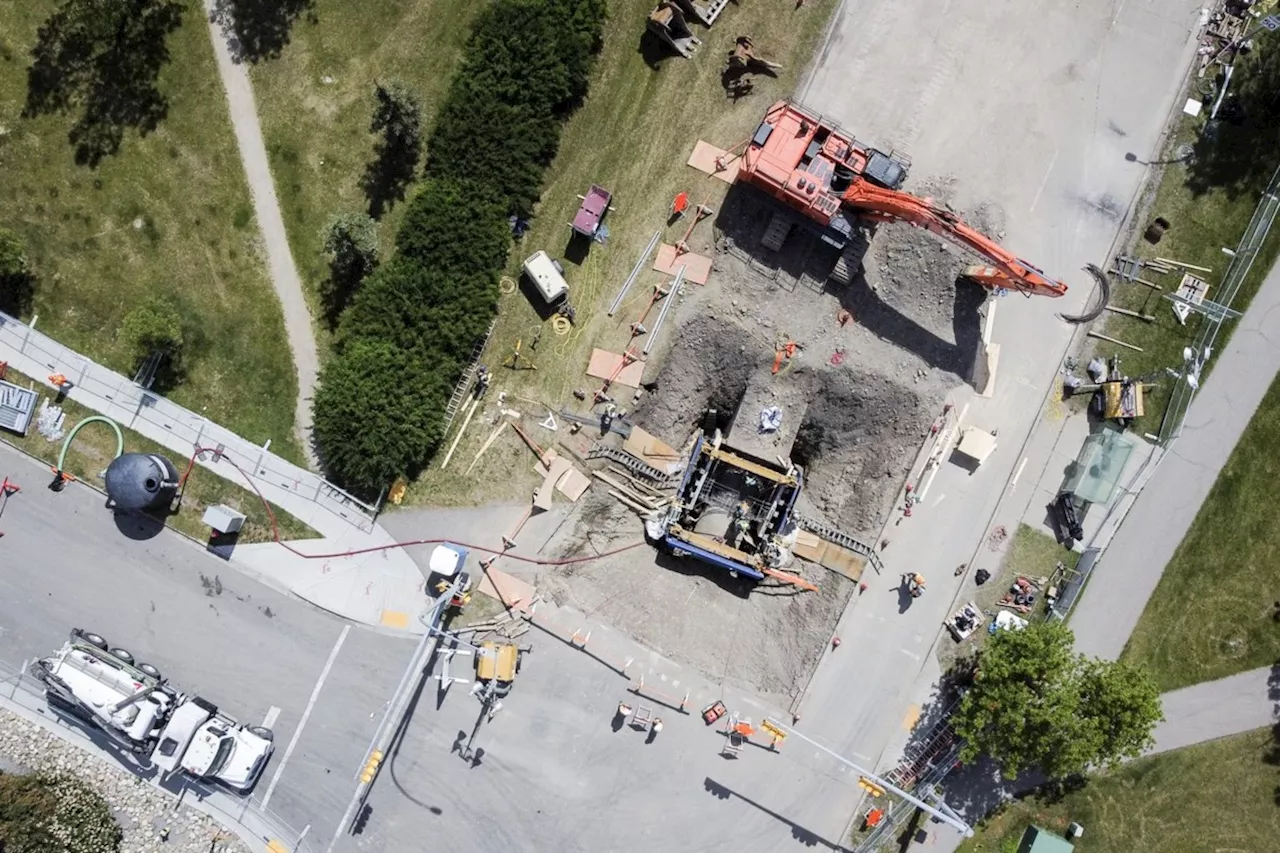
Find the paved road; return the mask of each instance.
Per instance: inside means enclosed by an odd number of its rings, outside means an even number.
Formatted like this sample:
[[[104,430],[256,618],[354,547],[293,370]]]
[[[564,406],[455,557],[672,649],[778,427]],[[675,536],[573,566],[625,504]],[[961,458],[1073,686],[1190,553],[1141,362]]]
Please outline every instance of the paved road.
[[[1270,337],[1280,308],[1280,264],[1269,274],[1191,405],[1182,432],[1139,497],[1109,545],[1070,620],[1079,652],[1115,660],[1121,654],[1164,570],[1196,516],[1201,505],[1280,368],[1280,340]]]
[[[216,0],[204,0],[209,19],[209,28],[219,71],[227,98],[238,146],[253,200],[257,220],[263,236],[271,280],[283,309],[286,333],[298,377],[298,397],[296,403],[295,426],[301,445],[315,467],[315,459],[311,442],[312,415],[310,402],[318,374],[319,363],[311,316],[304,297],[300,280],[290,249],[266,153],[247,67],[234,59],[221,23],[215,20]]]
[[[955,203],[964,210],[988,201],[1004,210],[1008,246],[1074,286],[1060,302],[1007,298],[999,302],[994,339],[1002,348],[994,398],[983,400],[966,391],[957,396],[958,409],[969,403],[968,423],[999,430],[999,447],[974,476],[946,464],[913,517],[887,529],[886,572],[843,618],[837,631],[845,642],[820,665],[801,709],[804,727],[844,754],[872,762],[904,741],[913,718],[913,685],[932,683],[937,667],[927,652],[962,580],[952,578],[952,567],[967,561],[970,572],[1001,558],[984,544],[995,525],[1014,530],[1025,506],[999,504],[1071,332],[1053,313],[1076,310],[1089,295],[1080,266],[1105,257],[1145,172],[1124,158],[1131,151],[1144,160],[1155,149],[1195,45],[1191,39],[1200,4],[1194,0],[1071,4],[954,0],[940,4],[849,0],[802,98],[874,143],[904,146],[913,159],[914,182],[954,177]],[[896,587],[898,572],[922,570],[931,580],[929,593],[902,613]]]
[[[0,471],[24,487],[6,503],[0,523],[0,660],[16,668],[25,660],[60,646],[71,626],[89,628],[155,665],[182,689],[199,692],[235,716],[254,723],[264,720],[273,706],[280,709],[274,726],[278,748],[255,794],[265,796],[306,709],[326,663],[345,626],[342,621],[249,580],[187,540],[165,530],[150,538],[133,538],[155,533],[117,522],[98,494],[77,483],[58,495],[44,488],[49,470],[0,445]],[[325,844],[352,790],[351,780],[379,717],[410,655],[412,642],[351,628],[347,634],[271,798],[269,807],[296,828],[314,822],[311,838]]]

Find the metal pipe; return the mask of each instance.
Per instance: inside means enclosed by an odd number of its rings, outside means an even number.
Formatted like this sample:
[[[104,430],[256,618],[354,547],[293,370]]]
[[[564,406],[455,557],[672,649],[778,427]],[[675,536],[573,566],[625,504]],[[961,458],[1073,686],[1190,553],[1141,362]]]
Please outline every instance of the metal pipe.
[[[644,253],[639,259],[614,300],[608,312],[608,316],[613,316],[622,302],[626,294],[640,273],[645,263],[657,244],[661,236],[661,228],[653,235]]]
[[[768,718],[769,724],[796,736],[839,761],[864,777],[873,781],[876,785],[894,793],[943,822],[962,832],[965,837],[972,837],[974,833],[973,829],[957,817],[952,815],[956,814],[948,808],[944,810],[937,808],[897,787],[871,772],[864,769],[803,734],[773,718]]]
[[[682,265],[679,270],[670,290],[666,296],[659,314],[642,350],[643,354],[648,355],[657,338],[658,333],[676,297],[683,282],[687,267],[686,265]]]

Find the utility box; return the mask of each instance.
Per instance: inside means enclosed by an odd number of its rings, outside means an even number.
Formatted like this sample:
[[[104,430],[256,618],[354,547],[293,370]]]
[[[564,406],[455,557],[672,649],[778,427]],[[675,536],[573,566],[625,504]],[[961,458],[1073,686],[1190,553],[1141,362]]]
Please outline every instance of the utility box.
[[[202,521],[216,532],[220,534],[232,534],[240,531],[246,518],[245,515],[223,504],[207,507],[202,517]]]
[[[539,250],[525,260],[522,266],[523,271],[540,295],[548,305],[553,305],[567,297],[568,285],[563,276],[562,267],[543,250]]]

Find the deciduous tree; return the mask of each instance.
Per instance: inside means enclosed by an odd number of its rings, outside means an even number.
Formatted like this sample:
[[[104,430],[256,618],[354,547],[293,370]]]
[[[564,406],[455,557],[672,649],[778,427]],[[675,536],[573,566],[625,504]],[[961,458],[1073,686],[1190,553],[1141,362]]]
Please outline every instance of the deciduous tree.
[[[1146,671],[1129,665],[1088,659],[1072,651],[1073,635],[1061,622],[1031,625],[1020,631],[997,631],[980,654],[974,684],[966,694],[952,723],[956,732],[966,743],[961,758],[968,761],[985,754],[996,761],[1007,778],[1034,767],[1055,778],[1081,773],[1091,766],[1105,765],[1137,756],[1150,744],[1153,727],[1162,718],[1157,686]]]

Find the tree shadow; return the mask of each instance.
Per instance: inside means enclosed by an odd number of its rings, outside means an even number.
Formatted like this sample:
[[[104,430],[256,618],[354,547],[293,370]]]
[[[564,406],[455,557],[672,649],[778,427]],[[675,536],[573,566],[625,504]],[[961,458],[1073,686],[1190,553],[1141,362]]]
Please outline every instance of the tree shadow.
[[[216,0],[209,19],[221,27],[234,61],[254,63],[277,57],[289,42],[292,28],[297,19],[304,16],[309,23],[318,23],[318,18],[315,12],[315,0]]]
[[[375,150],[375,157],[368,165],[361,180],[361,186],[368,203],[368,214],[375,219],[379,219],[396,203],[404,199],[409,185],[413,182],[421,154],[421,144],[398,144],[384,139]]]
[[[29,317],[33,309],[36,283],[36,277],[28,269],[8,276],[0,274],[0,310],[16,318]]]
[[[1199,195],[1216,188],[1224,192],[1229,199],[1259,192],[1276,167],[1276,133],[1280,120],[1280,51],[1268,50],[1249,54],[1237,62],[1228,90],[1215,120],[1207,121],[1203,131],[1193,145],[1187,172],[1186,186],[1193,194]],[[1211,108],[1214,96],[1205,98],[1206,113]]]
[[[22,115],[26,117],[80,111],[68,134],[78,164],[96,167],[104,157],[117,153],[127,129],[133,129],[144,135],[155,129],[167,114],[168,100],[157,88],[158,75],[170,59],[166,38],[182,25],[183,4],[166,0],[147,5],[139,14],[130,7],[85,15],[69,0],[40,27],[27,74],[27,95]]]

